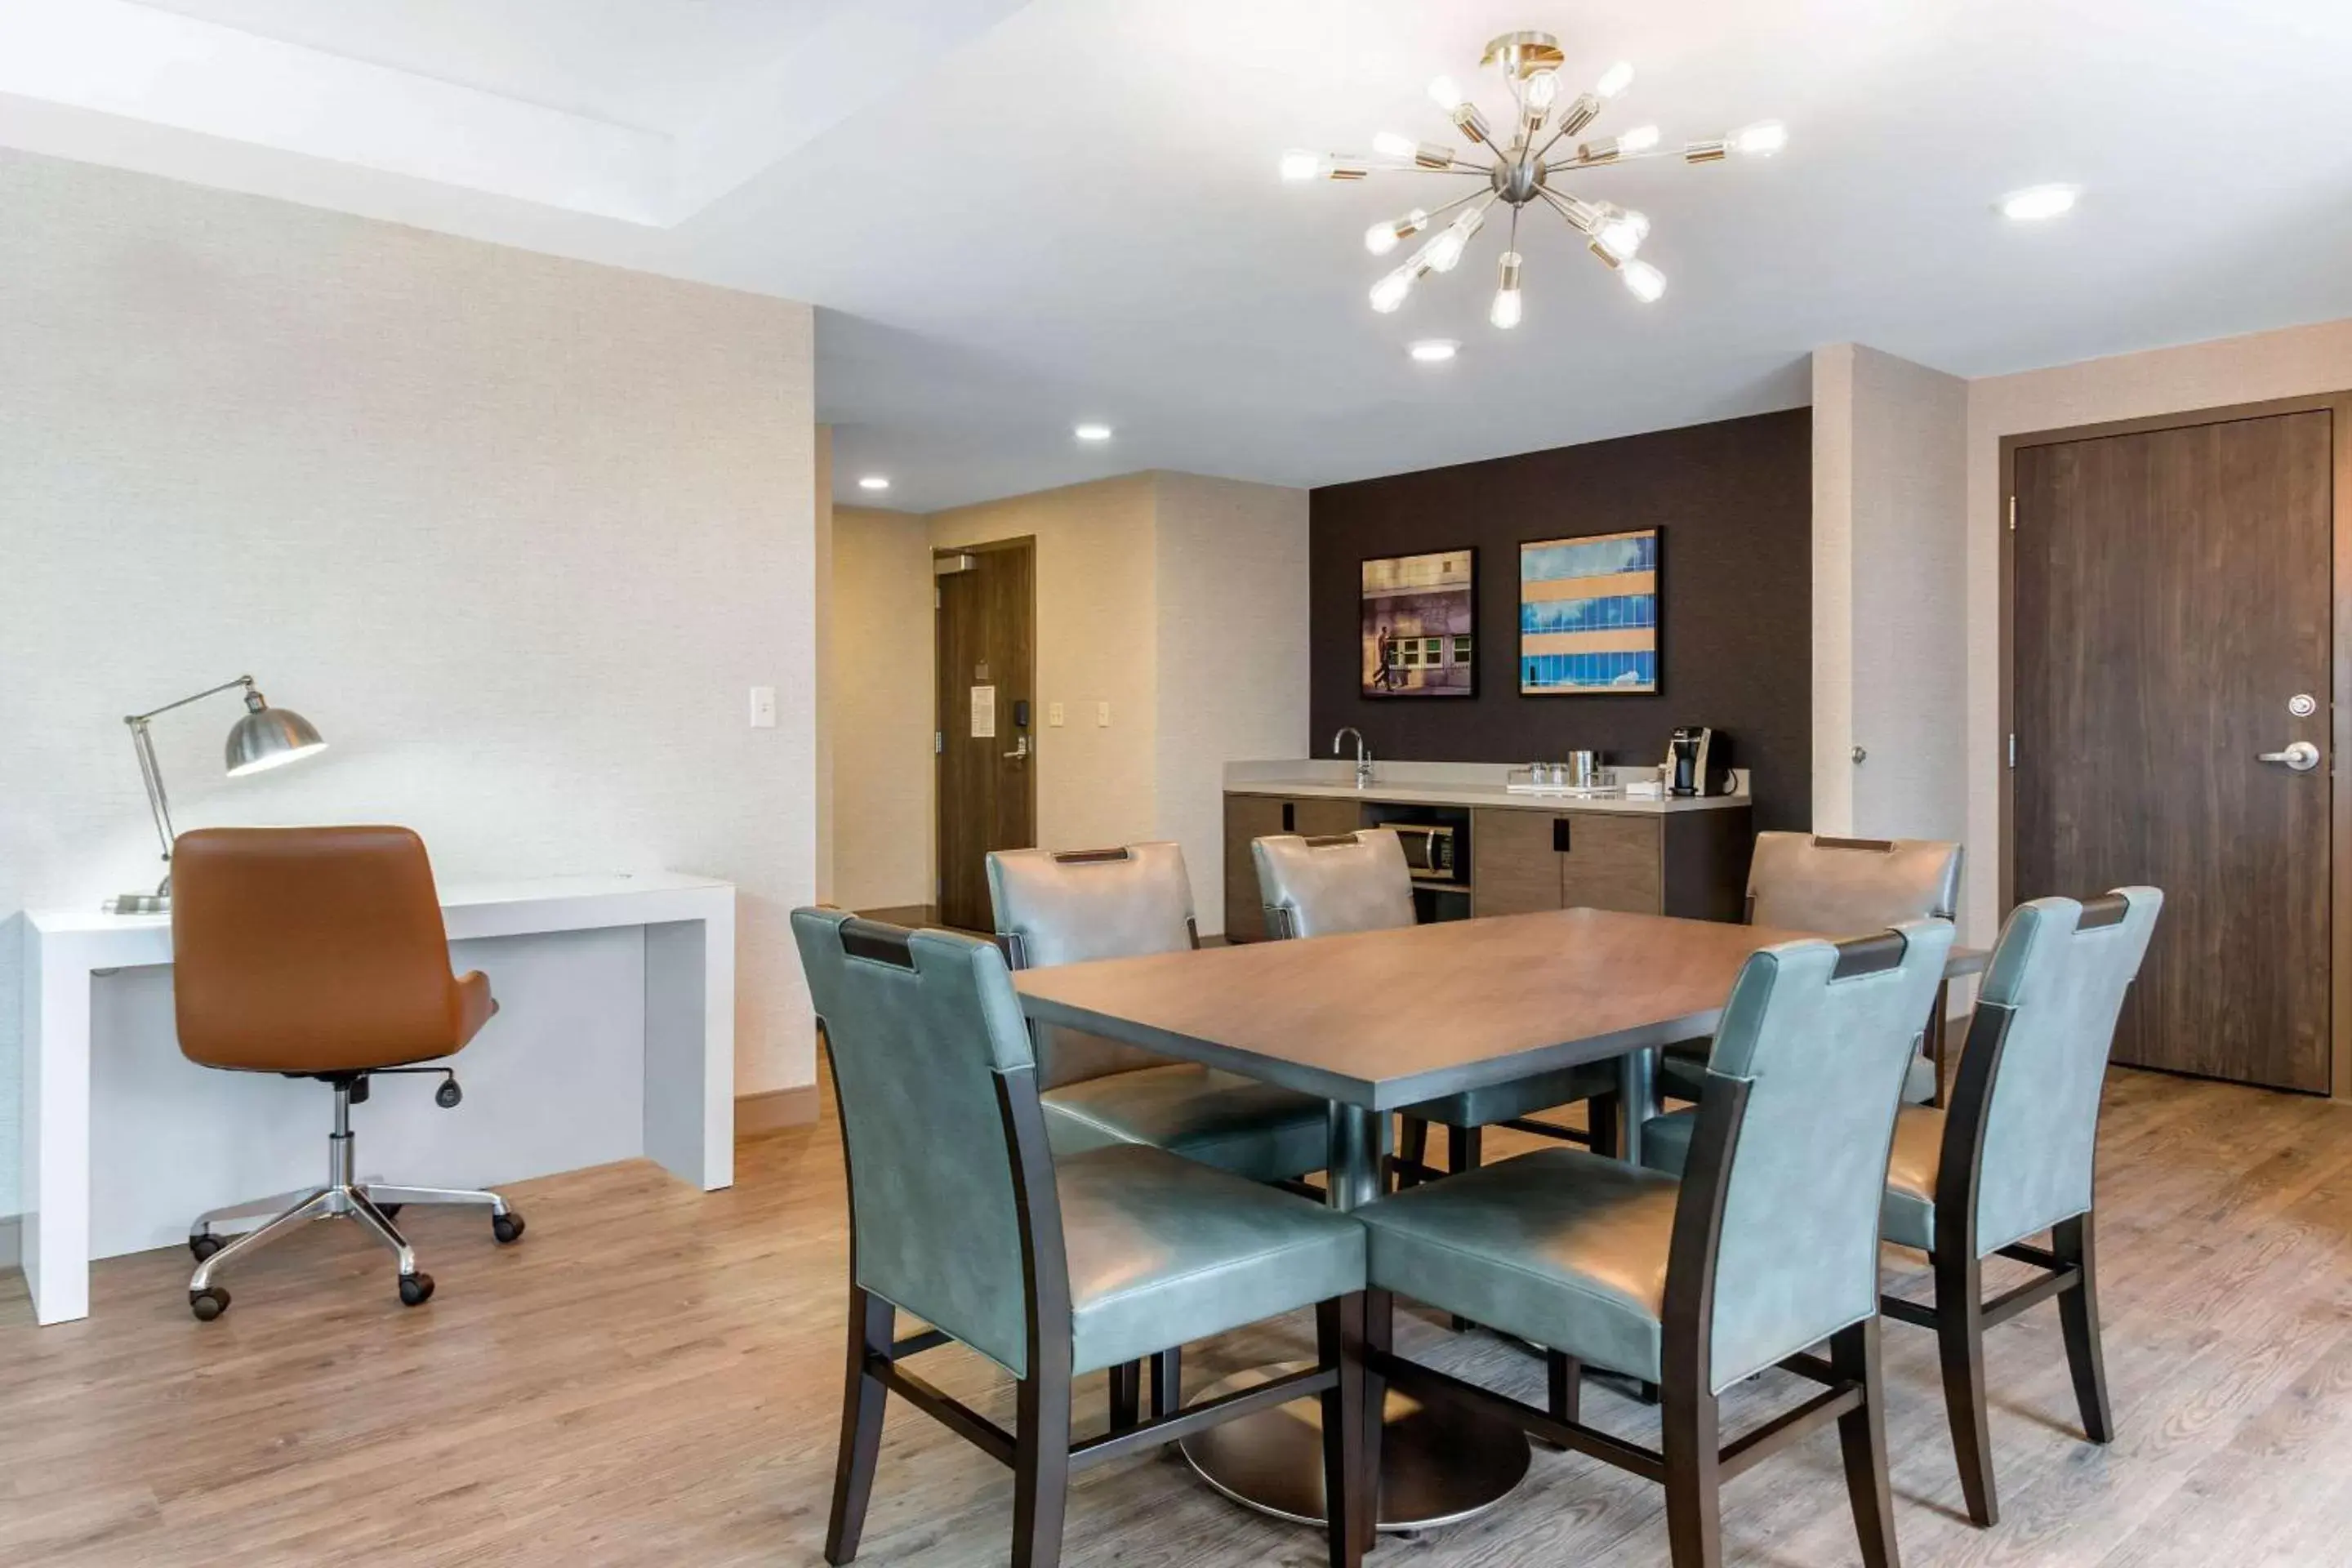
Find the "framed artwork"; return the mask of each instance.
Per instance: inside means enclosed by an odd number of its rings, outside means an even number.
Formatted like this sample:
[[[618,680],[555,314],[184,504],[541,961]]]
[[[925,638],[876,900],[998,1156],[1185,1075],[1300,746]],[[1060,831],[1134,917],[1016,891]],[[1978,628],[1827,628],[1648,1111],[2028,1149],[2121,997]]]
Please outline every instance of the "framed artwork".
[[[1473,697],[1475,693],[1475,550],[1468,549],[1364,560],[1360,568],[1361,693],[1368,697]]]
[[[1523,542],[1520,548],[1520,689],[1523,694],[1654,694],[1658,690],[1659,584],[1659,530],[1651,529],[1613,534]]]

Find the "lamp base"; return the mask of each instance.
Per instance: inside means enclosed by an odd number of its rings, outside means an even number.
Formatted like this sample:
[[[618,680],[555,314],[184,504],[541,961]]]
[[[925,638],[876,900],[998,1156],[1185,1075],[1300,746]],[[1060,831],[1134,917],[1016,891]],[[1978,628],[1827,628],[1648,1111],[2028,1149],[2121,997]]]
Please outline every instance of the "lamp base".
[[[114,914],[146,914],[169,912],[172,906],[168,889],[151,892],[140,892],[121,894],[109,898],[102,906],[104,912]]]

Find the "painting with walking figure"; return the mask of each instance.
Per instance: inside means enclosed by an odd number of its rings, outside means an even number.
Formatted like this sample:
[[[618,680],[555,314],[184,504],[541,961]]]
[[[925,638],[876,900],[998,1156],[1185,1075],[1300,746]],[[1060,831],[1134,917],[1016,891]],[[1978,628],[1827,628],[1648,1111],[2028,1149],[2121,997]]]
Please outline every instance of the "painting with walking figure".
[[[1654,529],[1612,534],[1525,542],[1520,549],[1520,689],[1523,694],[1647,694],[1658,691],[1659,532]]]
[[[1361,690],[1364,696],[1470,697],[1475,693],[1475,551],[1465,549],[1410,556],[1370,559],[1361,563]]]

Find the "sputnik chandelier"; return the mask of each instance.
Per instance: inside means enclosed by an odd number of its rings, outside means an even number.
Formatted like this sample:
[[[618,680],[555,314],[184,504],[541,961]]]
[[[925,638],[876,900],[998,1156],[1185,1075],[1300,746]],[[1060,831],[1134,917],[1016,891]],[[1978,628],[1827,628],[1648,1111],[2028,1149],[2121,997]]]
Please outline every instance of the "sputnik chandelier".
[[[1422,277],[1453,270],[1498,201],[1508,208],[1509,236],[1499,259],[1499,283],[1488,316],[1496,328],[1515,328],[1523,316],[1518,226],[1521,211],[1539,202],[1559,214],[1638,300],[1654,303],[1665,291],[1664,275],[1637,255],[1651,229],[1647,216],[1608,203],[1585,200],[1560,188],[1562,175],[1665,154],[1657,126],[1643,125],[1606,140],[1576,141],[1557,157],[1553,150],[1583,134],[1633,80],[1631,64],[1618,62],[1554,118],[1561,89],[1559,69],[1565,58],[1554,36],[1535,30],[1504,34],[1487,44],[1481,64],[1499,70],[1515,100],[1514,128],[1502,137],[1478,107],[1446,76],[1431,82],[1429,93],[1461,134],[1493,156],[1491,163],[1391,132],[1373,137],[1374,157],[1295,152],[1285,154],[1280,166],[1285,180],[1361,180],[1376,173],[1406,173],[1475,180],[1471,189],[1447,202],[1376,224],[1364,235],[1367,250],[1383,257],[1453,213],[1456,214],[1370,289],[1370,304],[1382,314],[1396,311]],[[1769,156],[1786,145],[1785,126],[1764,121],[1719,139],[1687,142],[1680,155],[1692,164],[1719,162],[1730,156]]]

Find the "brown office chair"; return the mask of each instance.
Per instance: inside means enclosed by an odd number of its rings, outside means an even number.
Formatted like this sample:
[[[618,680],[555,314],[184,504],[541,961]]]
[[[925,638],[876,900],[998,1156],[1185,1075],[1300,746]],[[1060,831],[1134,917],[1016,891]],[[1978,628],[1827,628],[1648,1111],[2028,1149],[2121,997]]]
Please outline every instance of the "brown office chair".
[[[426,849],[413,831],[388,826],[282,829],[204,829],[182,835],[174,844],[173,925],[177,1034],[184,1056],[204,1067],[322,1079],[335,1091],[328,1178],[324,1186],[205,1213],[191,1226],[190,1248],[199,1262],[188,1287],[191,1310],[201,1321],[218,1318],[231,1298],[211,1280],[220,1268],[286,1235],[304,1219],[352,1218],[398,1257],[400,1299],[410,1307],[428,1300],[435,1287],[392,1220],[405,1203],[487,1205],[498,1242],[520,1238],[525,1221],[495,1192],[386,1185],[356,1180],[350,1106],[366,1100],[371,1076],[389,1072],[441,1073],[436,1100],[446,1110],[461,1099],[453,1071],[419,1065],[460,1050],[499,1008],[481,973],[454,976]],[[219,1230],[244,1230],[225,1244]]]

